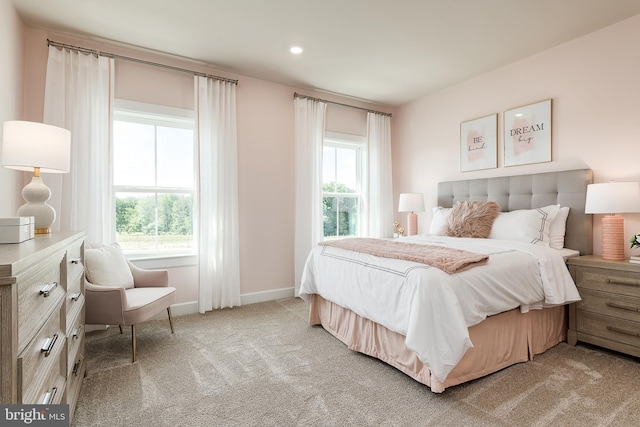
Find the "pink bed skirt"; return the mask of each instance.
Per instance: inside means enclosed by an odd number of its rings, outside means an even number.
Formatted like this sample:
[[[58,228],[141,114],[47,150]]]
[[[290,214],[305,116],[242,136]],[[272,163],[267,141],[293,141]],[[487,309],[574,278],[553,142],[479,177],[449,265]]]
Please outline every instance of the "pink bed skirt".
[[[567,323],[566,306],[562,306],[520,313],[519,309],[511,310],[488,318],[479,324],[469,328],[469,333],[474,347],[468,350],[462,359],[449,375],[444,383],[439,382],[422,363],[414,352],[408,349],[405,344],[405,337],[358,315],[317,295],[310,295],[310,324],[319,325],[344,343],[351,349],[379,359],[398,369],[419,382],[429,386],[432,391],[438,393],[443,392],[446,388],[484,376],[519,362],[525,362],[561,342],[566,340]]]

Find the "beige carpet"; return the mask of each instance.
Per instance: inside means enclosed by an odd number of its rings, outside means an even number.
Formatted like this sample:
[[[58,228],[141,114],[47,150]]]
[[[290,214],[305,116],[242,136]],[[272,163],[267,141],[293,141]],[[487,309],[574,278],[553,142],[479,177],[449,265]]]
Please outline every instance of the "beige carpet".
[[[177,334],[171,335],[167,321],[153,321],[138,328],[138,362],[130,362],[130,330],[120,335],[117,327],[87,334],[88,373],[83,383],[73,426],[465,426],[640,426],[640,366],[638,360],[583,346],[572,347],[563,343],[536,357],[533,362],[516,365],[481,379],[448,389],[442,394],[436,394],[384,363],[351,351],[321,328],[307,325],[307,305],[299,299],[293,298],[174,319]]]

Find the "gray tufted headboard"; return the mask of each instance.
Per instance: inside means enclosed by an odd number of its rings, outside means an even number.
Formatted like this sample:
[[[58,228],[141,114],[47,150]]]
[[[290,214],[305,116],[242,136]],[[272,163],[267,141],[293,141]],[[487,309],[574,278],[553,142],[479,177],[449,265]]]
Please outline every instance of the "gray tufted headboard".
[[[588,169],[575,170],[490,178],[442,182],[438,183],[438,205],[444,207],[451,207],[456,201],[483,201],[492,200],[497,202],[503,211],[541,207],[552,204],[559,204],[564,207],[570,207],[565,236],[565,247],[581,251],[581,255],[591,254],[593,241],[592,215],[584,213],[587,185],[592,183],[593,177],[592,171]]]

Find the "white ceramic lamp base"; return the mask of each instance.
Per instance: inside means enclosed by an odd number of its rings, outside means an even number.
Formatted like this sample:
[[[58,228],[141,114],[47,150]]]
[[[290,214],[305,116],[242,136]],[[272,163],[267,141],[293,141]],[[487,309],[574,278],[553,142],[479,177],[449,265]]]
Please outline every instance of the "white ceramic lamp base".
[[[56,217],[55,209],[46,203],[49,199],[51,195],[51,191],[43,182],[40,176],[33,176],[31,182],[24,187],[22,191],[23,198],[28,202],[19,208],[17,212],[18,216],[31,216],[35,217],[35,234],[46,234],[51,232],[51,227]]]

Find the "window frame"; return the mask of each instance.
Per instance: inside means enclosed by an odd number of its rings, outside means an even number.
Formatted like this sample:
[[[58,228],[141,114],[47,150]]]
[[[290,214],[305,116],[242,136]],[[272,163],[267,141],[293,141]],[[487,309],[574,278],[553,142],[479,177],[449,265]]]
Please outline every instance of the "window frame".
[[[356,150],[356,192],[352,193],[348,193],[328,192],[322,191],[322,198],[329,197],[352,197],[358,199],[357,231],[356,236],[363,236],[367,219],[367,194],[368,174],[367,161],[368,151],[367,140],[365,136],[335,132],[325,131],[323,142],[323,148],[328,147],[352,149]],[[350,236],[342,236],[328,237],[323,234],[323,240],[344,238]],[[322,181],[324,187],[324,178]]]
[[[114,169],[115,165],[115,146],[112,132],[112,139],[110,153],[111,160],[110,164],[111,208],[114,216],[111,225],[112,240],[116,242],[116,193],[147,193],[156,197],[160,194],[190,194],[193,201],[192,223],[193,227],[193,247],[169,251],[157,251],[146,251],[124,250],[126,257],[131,260],[147,260],[153,264],[153,260],[163,260],[163,266],[168,259],[174,259],[173,265],[189,265],[194,264],[197,253],[197,218],[195,209],[198,203],[197,178],[197,127],[196,114],[194,110],[184,109],[121,99],[115,99],[111,122],[119,121],[192,130],[193,134],[193,178],[191,187],[140,186],[122,185],[115,185]],[[154,164],[158,166],[157,150],[155,150]],[[157,137],[154,137],[154,143],[157,144]]]

